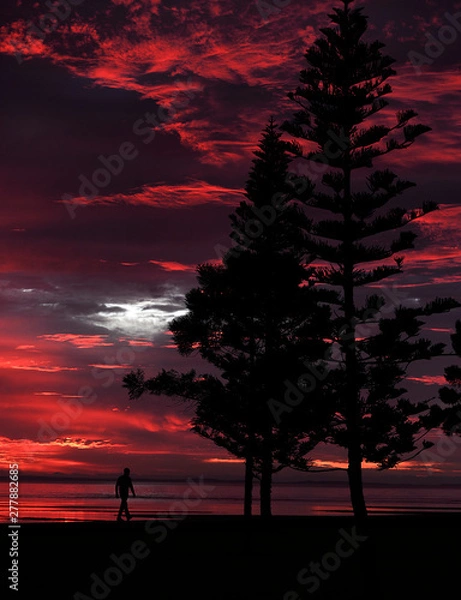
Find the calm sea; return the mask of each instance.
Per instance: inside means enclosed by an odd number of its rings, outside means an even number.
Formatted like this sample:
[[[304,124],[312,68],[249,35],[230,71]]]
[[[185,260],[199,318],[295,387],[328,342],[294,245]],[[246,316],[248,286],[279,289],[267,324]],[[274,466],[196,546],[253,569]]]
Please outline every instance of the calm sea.
[[[116,518],[119,502],[114,496],[114,482],[64,483],[39,483],[21,482],[19,493],[19,522],[111,520]],[[159,518],[182,513],[215,515],[219,514],[238,515],[243,512],[243,485],[239,483],[205,481],[200,487],[195,479],[196,485],[192,486],[186,482],[140,482],[135,485],[137,497],[129,500],[130,509],[134,517],[140,519]],[[404,487],[368,485],[366,489],[367,503],[372,514],[392,514],[416,511],[461,511],[461,493],[458,486],[410,486]],[[351,514],[348,490],[345,484],[323,483],[319,484],[275,484],[273,491],[273,514],[278,515],[330,515]],[[2,493],[0,501],[0,520],[5,523],[8,519],[8,504],[6,495]],[[258,515],[258,496],[256,491],[254,506]],[[187,509],[183,508],[185,498]]]

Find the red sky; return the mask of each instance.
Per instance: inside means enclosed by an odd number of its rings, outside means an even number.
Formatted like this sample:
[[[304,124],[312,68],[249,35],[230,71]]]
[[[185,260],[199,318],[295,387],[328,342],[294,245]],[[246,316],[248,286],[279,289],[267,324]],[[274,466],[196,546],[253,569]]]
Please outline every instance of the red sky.
[[[173,401],[154,401],[148,397],[130,404],[121,385],[122,376],[132,368],[145,367],[150,375],[162,367],[183,370],[200,364],[197,358],[181,359],[171,343],[167,322],[182,311],[184,294],[195,282],[195,264],[218,258],[217,245],[228,245],[229,212],[238,204],[260,132],[272,113],[280,122],[294,110],[285,95],[296,87],[305,50],[328,20],[324,12],[335,3],[312,0],[294,0],[263,19],[256,2],[228,1],[88,0],[73,8],[52,31],[42,35],[30,25],[46,25],[49,10],[43,2],[3,0],[0,10],[0,60],[2,84],[0,187],[0,316],[1,456],[4,466],[10,460],[19,461],[24,472],[101,475],[115,472],[128,463],[136,476],[180,477],[196,475],[240,477],[241,465],[213,460],[228,458],[224,452],[187,431],[192,409]],[[461,222],[459,152],[461,132],[459,47],[461,30],[419,74],[409,60],[409,52],[424,53],[428,34],[438,37],[450,14],[461,16],[461,2],[370,0],[364,3],[371,22],[370,37],[379,37],[397,60],[398,77],[393,79],[392,112],[412,106],[434,130],[408,152],[395,154],[390,164],[401,176],[419,183],[404,199],[410,207],[431,199],[439,202],[442,209],[414,226],[419,234],[416,251],[407,253],[405,274],[390,282],[411,304],[442,295],[459,296],[460,271],[459,230]],[[411,391],[428,397],[436,393],[443,368],[438,362],[412,373]],[[438,477],[456,476],[461,464],[461,454],[457,449],[436,463]],[[446,342],[458,312],[430,321],[431,335]],[[421,462],[399,469],[404,478],[413,473],[427,479],[431,473]],[[97,175],[110,156],[122,153],[124,159],[111,159],[112,176]],[[171,119],[152,135],[152,118],[161,119],[170,109]],[[331,451],[317,454],[320,460],[341,460],[341,456]],[[62,417],[64,405],[75,407],[73,416]],[[93,179],[100,183],[90,190],[81,183]],[[55,428],[56,438],[52,438],[44,425]]]

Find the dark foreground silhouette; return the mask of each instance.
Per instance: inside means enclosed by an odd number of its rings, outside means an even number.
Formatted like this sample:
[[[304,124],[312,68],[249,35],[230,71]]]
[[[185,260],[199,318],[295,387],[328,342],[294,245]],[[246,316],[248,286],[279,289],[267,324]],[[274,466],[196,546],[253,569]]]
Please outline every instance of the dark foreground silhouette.
[[[241,517],[189,516],[168,524],[159,520],[133,522],[130,527],[122,528],[111,522],[23,524],[20,534],[21,550],[20,580],[23,594],[17,598],[33,598],[37,589],[46,589],[47,600],[139,599],[180,600],[198,595],[203,600],[365,600],[414,598],[421,600],[452,597],[451,586],[459,583],[461,514],[421,514],[390,517],[370,517],[370,541],[374,547],[372,565],[368,542],[354,528],[354,520],[348,517],[274,517],[270,523],[257,518],[249,523]],[[375,591],[367,591],[367,572],[373,568]],[[0,527],[2,552],[7,544],[7,524]]]

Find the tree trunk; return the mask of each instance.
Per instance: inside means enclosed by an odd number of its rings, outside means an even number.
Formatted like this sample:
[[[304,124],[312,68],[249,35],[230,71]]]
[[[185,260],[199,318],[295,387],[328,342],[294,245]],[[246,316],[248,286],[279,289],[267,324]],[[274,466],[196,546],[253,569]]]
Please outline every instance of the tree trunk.
[[[265,452],[262,468],[260,488],[260,511],[261,517],[268,518],[272,516],[271,507],[272,477],[272,455],[269,447]]]
[[[356,345],[357,339],[355,325],[356,313],[354,295],[354,252],[352,218],[351,171],[349,163],[350,154],[347,150],[344,174],[345,185],[344,192],[344,203],[346,208],[344,214],[345,233],[344,244],[344,276],[343,289],[344,297],[345,335],[342,343],[345,356],[346,380],[346,422],[348,437],[348,476],[351,500],[354,516],[358,524],[362,523],[367,517],[367,511],[363,492],[362,469],[362,461],[360,437],[360,390],[357,383],[359,372],[359,368]],[[350,141],[350,131],[348,137]]]
[[[253,482],[253,455],[248,455],[245,461],[245,474],[244,497],[244,518],[251,518],[252,514],[252,504]]]
[[[254,472],[255,435],[255,423],[254,408],[252,403],[254,390],[254,384],[255,346],[254,336],[251,333],[250,340],[250,350],[249,359],[250,363],[249,382],[249,391],[246,398],[247,404],[247,418],[248,436],[246,449],[245,472],[244,497],[244,517],[248,519],[252,517],[253,484]]]
[[[354,441],[351,441],[348,450],[348,477],[351,501],[354,514],[354,516],[358,524],[363,523],[367,516],[367,510],[363,491],[362,470],[362,459],[361,455],[360,444]]]

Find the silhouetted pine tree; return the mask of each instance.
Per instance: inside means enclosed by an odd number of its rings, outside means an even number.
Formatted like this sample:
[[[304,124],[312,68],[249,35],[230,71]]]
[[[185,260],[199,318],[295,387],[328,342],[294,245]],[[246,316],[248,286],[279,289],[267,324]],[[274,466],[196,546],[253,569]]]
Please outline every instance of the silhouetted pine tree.
[[[422,209],[408,210],[401,205],[389,206],[389,202],[416,184],[399,179],[390,169],[380,169],[369,173],[365,180],[358,177],[360,169],[373,169],[374,160],[391,152],[409,148],[420,135],[430,131],[430,127],[411,123],[417,115],[412,109],[399,111],[395,124],[378,124],[375,116],[389,104],[384,98],[393,91],[387,80],[396,73],[391,66],[395,61],[381,52],[385,44],[364,40],[368,24],[361,8],[351,9],[352,0],[343,0],[343,7],[334,9],[331,26],[321,30],[323,36],[306,52],[307,68],[301,72],[299,88],[288,96],[298,105],[293,119],[284,124],[284,130],[296,138],[291,147],[294,156],[325,166],[319,189],[307,178],[300,199],[308,208],[307,214],[314,217],[305,246],[306,251],[328,264],[316,271],[316,283],[341,289],[341,299],[335,322],[335,339],[338,349],[337,362],[332,368],[328,380],[336,390],[338,400],[336,420],[333,424],[330,441],[346,448],[348,455],[348,477],[354,514],[360,520],[367,515],[362,482],[362,460],[374,462],[385,468],[395,466],[405,454],[416,449],[416,437],[430,422],[417,419],[428,411],[428,402],[412,402],[401,385],[410,363],[440,355],[444,346],[419,337],[423,317],[451,309],[459,304],[450,299],[439,299],[421,308],[394,307],[393,315],[385,319],[381,310],[386,302],[382,294],[372,294],[366,300],[358,298],[357,289],[371,285],[402,272],[402,251],[413,248],[415,233],[403,230],[391,243],[375,237],[400,229],[438,207],[433,203],[424,203]],[[387,259],[394,259],[394,263],[376,264]],[[322,212],[329,216],[323,219],[318,217]]]
[[[198,286],[186,294],[187,314],[171,321],[170,327],[179,351],[184,357],[196,352],[218,369],[218,377],[164,372],[152,380],[144,381],[140,372],[125,378],[125,384],[136,396],[144,390],[158,394],[176,395],[197,400],[193,430],[246,460],[245,514],[250,514],[252,481],[254,473],[261,479],[261,515],[271,515],[271,489],[273,472],[291,464],[308,468],[309,462],[305,456],[319,440],[317,435],[310,438],[306,428],[294,427],[289,418],[277,422],[268,405],[272,398],[283,397],[286,381],[296,381],[303,370],[300,360],[317,361],[325,356],[329,343],[323,338],[330,324],[330,310],[323,300],[331,300],[332,294],[306,284],[312,270],[306,265],[304,231],[310,225],[304,214],[292,200],[293,189],[288,176],[289,159],[281,136],[272,119],[262,137],[246,187],[246,199],[231,216],[232,237],[237,244],[224,256],[222,265],[205,264],[198,267]],[[314,393],[309,398],[313,423],[317,416]]]

